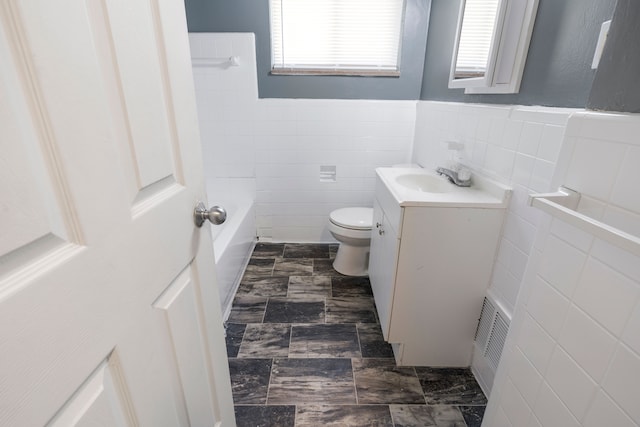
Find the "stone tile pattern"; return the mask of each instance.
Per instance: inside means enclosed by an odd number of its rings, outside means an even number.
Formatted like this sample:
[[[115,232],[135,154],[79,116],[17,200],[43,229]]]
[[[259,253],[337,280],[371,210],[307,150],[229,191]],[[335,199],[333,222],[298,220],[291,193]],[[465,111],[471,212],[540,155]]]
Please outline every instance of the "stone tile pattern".
[[[273,426],[283,427],[322,426],[385,426],[480,427],[486,403],[485,397],[468,369],[396,366],[391,347],[383,339],[368,278],[345,277],[331,267],[338,245],[258,243],[239,287],[227,325],[227,348],[238,427]]]

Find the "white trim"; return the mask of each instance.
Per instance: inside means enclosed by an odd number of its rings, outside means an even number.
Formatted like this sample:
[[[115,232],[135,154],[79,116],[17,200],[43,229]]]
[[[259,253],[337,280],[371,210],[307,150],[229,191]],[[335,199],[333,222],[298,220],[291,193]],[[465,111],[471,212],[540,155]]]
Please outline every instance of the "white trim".
[[[450,74],[450,88],[465,88],[465,94],[501,94],[518,93],[520,88],[536,17],[539,0],[504,0],[505,8],[501,26],[500,38],[498,42],[494,42],[494,46],[497,50],[495,66],[492,70],[491,80],[487,79],[459,79],[455,84],[451,81],[457,53],[458,36],[457,35],[452,60],[452,66]],[[465,0],[463,0],[458,25],[458,34],[460,29],[462,14]]]
[[[457,61],[465,8],[467,0],[462,0],[460,9],[455,42],[450,71],[449,82],[449,88],[485,87],[491,85],[496,68],[496,64],[499,52],[500,43],[495,41],[502,40],[502,31],[504,26],[507,7],[509,3],[508,0],[499,0],[496,15],[496,21],[494,26],[490,50],[489,50],[484,77],[460,79],[456,79],[455,76]]]

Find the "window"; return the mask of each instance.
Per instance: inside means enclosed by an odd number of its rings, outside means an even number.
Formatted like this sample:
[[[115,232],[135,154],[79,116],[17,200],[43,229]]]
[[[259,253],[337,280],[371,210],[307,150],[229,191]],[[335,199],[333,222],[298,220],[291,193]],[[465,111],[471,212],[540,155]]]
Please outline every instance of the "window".
[[[497,93],[518,93],[521,82],[538,5],[538,0],[461,0],[461,5],[456,38],[452,60],[449,83],[449,88],[465,88],[466,94]]]
[[[459,43],[454,74],[454,79],[478,77],[483,77],[486,72],[488,60],[491,52],[491,43],[495,30],[498,13],[499,0],[468,0],[465,7],[459,39]]]
[[[272,74],[322,74],[355,75],[399,75],[399,64],[404,4],[404,0],[270,0],[272,59]]]

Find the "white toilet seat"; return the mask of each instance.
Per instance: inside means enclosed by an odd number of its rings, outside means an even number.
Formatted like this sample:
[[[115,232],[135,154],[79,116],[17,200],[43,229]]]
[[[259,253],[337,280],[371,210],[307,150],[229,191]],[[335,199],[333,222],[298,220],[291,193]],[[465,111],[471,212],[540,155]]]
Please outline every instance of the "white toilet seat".
[[[335,210],[330,213],[330,222],[339,227],[354,230],[366,230],[370,231],[372,227],[373,217],[373,208],[355,207],[351,207],[349,208],[344,208]]]
[[[337,240],[341,241],[340,239],[344,240],[345,238],[366,240],[370,239],[371,233],[371,229],[356,229],[344,227],[336,224],[329,220],[328,229]],[[366,244],[367,245],[369,244],[368,240],[366,243],[360,243],[360,245]],[[352,241],[351,244],[355,244]]]

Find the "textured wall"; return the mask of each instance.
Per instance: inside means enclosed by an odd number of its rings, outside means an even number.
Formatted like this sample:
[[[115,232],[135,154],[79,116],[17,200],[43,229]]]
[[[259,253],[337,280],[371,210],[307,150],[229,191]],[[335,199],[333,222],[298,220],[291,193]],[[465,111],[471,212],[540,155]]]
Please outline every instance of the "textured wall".
[[[590,67],[601,23],[612,16],[616,0],[540,0],[538,12],[520,93],[513,95],[464,95],[463,89],[448,89],[449,70],[456,28],[459,1],[445,0],[433,0],[422,88],[421,99],[465,102],[555,106],[566,107],[584,107],[587,102],[595,73]]]
[[[260,98],[380,99],[416,99],[484,103],[584,107],[587,103],[595,73],[590,67],[600,25],[612,16],[616,0],[541,0],[526,68],[520,93],[515,95],[464,95],[462,89],[448,89],[447,85],[459,3],[452,0],[407,0],[407,7],[400,78],[316,76],[270,76],[270,42],[267,1],[236,0],[232,1],[210,0],[185,0],[189,32],[255,32],[259,93]],[[601,78],[605,81],[609,78],[605,75]]]
[[[640,3],[636,0],[619,0],[605,49],[598,68],[588,103],[589,109],[640,113],[640,85],[637,80],[640,75],[640,52],[637,48],[638,40],[640,40]]]
[[[221,0],[185,0],[189,32],[255,32],[259,94],[260,98],[365,99],[387,99],[391,100],[418,99],[420,94],[430,7],[430,0],[407,0],[402,44],[401,71],[400,77],[356,77],[334,76],[273,76],[269,74],[271,63],[268,1],[242,0],[225,1]]]

